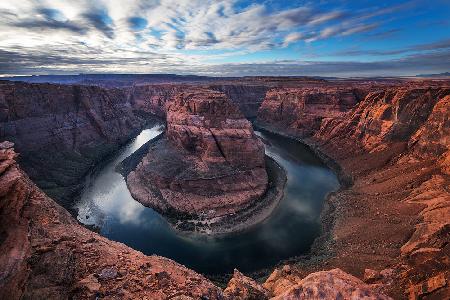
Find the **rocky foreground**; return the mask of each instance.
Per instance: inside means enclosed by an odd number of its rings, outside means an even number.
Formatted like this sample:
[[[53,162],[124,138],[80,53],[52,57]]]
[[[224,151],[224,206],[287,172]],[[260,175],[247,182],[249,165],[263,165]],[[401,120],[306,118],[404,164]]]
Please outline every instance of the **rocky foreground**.
[[[277,189],[277,193],[269,192],[264,150],[264,145],[254,133],[250,123],[239,110],[223,93],[208,89],[192,88],[174,96],[167,109],[167,127],[165,136],[154,143],[138,165],[127,175],[127,184],[133,197],[144,205],[149,206],[170,217],[177,228],[186,231],[192,230],[209,233],[223,233],[243,228],[243,224],[231,225],[228,219],[234,218],[264,201],[273,209],[271,202],[281,199],[282,185]],[[256,221],[256,211],[252,211],[255,215],[251,217]]]

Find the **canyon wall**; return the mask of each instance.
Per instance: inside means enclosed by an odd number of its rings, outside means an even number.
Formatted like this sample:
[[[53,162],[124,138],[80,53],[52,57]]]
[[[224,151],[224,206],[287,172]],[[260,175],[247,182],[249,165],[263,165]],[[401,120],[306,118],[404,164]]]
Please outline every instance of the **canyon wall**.
[[[222,92],[233,102],[237,105],[246,118],[252,118],[256,117],[258,109],[263,101],[269,86],[263,85],[241,84],[237,82],[231,83],[203,85],[183,84],[168,84],[136,85],[129,89],[131,102],[136,110],[145,112],[155,114],[161,117],[165,116],[168,104],[175,95],[185,90],[195,87],[202,87]]]
[[[73,186],[73,178],[78,178],[101,157],[114,150],[145,123],[138,112],[155,113],[163,117],[168,109],[171,129],[170,141],[188,153],[193,151],[210,163],[228,160],[239,169],[247,162],[234,153],[247,153],[249,143],[241,144],[227,134],[223,136],[204,135],[203,121],[223,123],[223,114],[213,106],[177,99],[171,108],[167,103],[179,90],[155,90],[147,97],[145,88],[134,95],[129,89],[110,90],[94,87],[0,83],[1,138],[14,140],[20,153],[19,159],[9,143],[0,143],[0,298],[14,299],[41,298],[136,298],[165,299],[169,298],[244,299],[258,298],[295,299],[299,297],[366,297],[370,299],[385,299],[383,292],[398,298],[449,298],[449,227],[450,145],[449,138],[450,94],[448,86],[406,86],[394,88],[361,88],[352,93],[353,88],[318,87],[308,91],[298,88],[275,88],[268,93],[260,110],[258,124],[301,139],[307,143],[329,162],[337,162],[353,181],[353,186],[330,195],[323,211],[324,235],[317,240],[310,255],[295,264],[277,268],[262,285],[236,271],[224,292],[202,276],[168,259],[155,256],[146,256],[119,243],[110,241],[82,227],[62,208],[40,190],[16,164],[17,158],[24,164],[26,171],[51,193],[62,192]],[[231,108],[229,112],[237,122],[225,122],[224,130],[248,137],[248,123]],[[261,161],[252,157],[247,163],[257,165]],[[178,168],[156,170],[177,173]],[[166,162],[176,157],[169,153]]]
[[[134,114],[127,94],[124,90],[114,89],[109,90],[97,87],[47,84],[33,84],[0,82],[0,140],[10,140],[16,144],[16,150],[21,153],[21,164],[32,179],[50,195],[68,206],[74,194],[78,192],[80,187],[80,182],[88,170],[108,154],[116,150],[131,137],[144,125],[145,121]]]
[[[311,146],[333,166],[340,165],[342,175],[352,179],[353,185],[330,196],[325,206],[323,215],[324,235],[316,241],[313,253],[317,255],[333,252],[333,256],[326,261],[327,265],[341,268],[353,274],[366,277],[371,282],[376,282],[385,286],[384,290],[398,298],[408,297],[415,299],[422,297],[446,298],[450,294],[449,283],[450,200],[449,151],[450,147],[449,130],[450,107],[449,103],[450,87],[444,83],[437,86],[414,84],[371,91],[352,108],[335,114],[322,115],[320,109],[316,116],[316,105],[307,106],[301,90],[297,95],[276,89],[269,92],[259,112],[257,124],[300,139]],[[290,105],[288,123],[280,119],[281,103]],[[302,125],[310,123],[310,119],[318,120],[307,131]]]
[[[182,85],[168,84],[162,84],[160,85],[136,85],[131,88],[127,91],[130,96],[130,101],[132,105],[135,110],[156,115],[162,118],[165,118],[167,109],[167,105],[174,96],[187,87]]]
[[[354,107],[368,93],[368,89],[340,87],[330,87],[325,86],[321,87],[293,88],[275,88],[268,91],[262,104],[257,114],[258,121],[286,130],[288,129],[294,133],[303,136],[309,136],[319,129],[323,118],[339,118]]]
[[[2,81],[0,85],[0,140],[11,140],[16,144],[16,148],[21,154],[21,165],[36,184],[66,207],[70,206],[74,196],[82,187],[82,179],[91,168],[108,154],[113,152],[141,129],[144,124],[155,121],[152,114],[165,119],[168,104],[175,95],[186,89],[192,88],[192,84],[168,84],[136,85],[129,87],[108,89],[95,86],[80,85],[38,84]],[[247,87],[228,85],[218,85],[216,89],[222,89],[231,95],[238,105],[244,109],[256,111],[263,98],[264,87]],[[255,103],[253,100],[254,96],[258,99]]]
[[[239,106],[241,112],[248,118],[256,118],[258,110],[263,101],[265,97],[266,93],[270,88],[266,85],[250,85],[226,84],[221,85],[211,85],[210,88],[216,90],[220,91],[226,94],[229,99]]]
[[[336,162],[354,185],[330,196],[323,211],[324,234],[316,242],[311,253],[314,261],[277,269],[263,286],[237,274],[224,296],[256,293],[262,297],[298,295],[306,288],[320,289],[330,285],[328,292],[352,293],[356,288],[366,294],[381,291],[399,298],[449,298],[449,271],[450,157],[450,92],[447,84],[432,85],[416,83],[389,87],[371,86],[349,87],[320,85],[315,87],[273,88],[268,92],[258,113],[258,124],[300,139],[311,146],[330,163]],[[177,293],[195,298],[203,296],[220,299],[222,291],[201,276],[167,259],[144,255],[120,244],[109,241],[82,227],[31,182],[14,160],[19,159],[26,172],[44,191],[65,205],[82,186],[79,181],[101,158],[115,150],[141,128],[147,120],[141,112],[164,116],[169,108],[168,102],[187,86],[160,85],[108,90],[98,87],[0,82],[0,140],[13,140],[20,157],[4,143],[0,148],[0,233],[1,298],[65,297],[84,298],[99,296],[167,298]],[[236,151],[214,146],[214,138],[197,139],[195,135],[182,134],[179,128],[192,127],[192,132],[203,132],[192,112],[198,109],[195,105],[180,114],[176,105],[171,140],[188,152],[193,149],[182,145],[198,145],[198,149],[210,149],[203,154],[207,161],[228,159],[238,166],[243,162],[232,155]],[[245,115],[252,116],[250,107],[257,107],[259,100],[247,95],[259,96],[263,89],[242,88],[234,85],[217,85],[220,90],[249,110]],[[329,269],[338,268],[364,279],[364,283],[337,271],[306,276],[324,268]],[[180,124],[188,118],[193,124]],[[338,286],[337,281],[350,284]]]

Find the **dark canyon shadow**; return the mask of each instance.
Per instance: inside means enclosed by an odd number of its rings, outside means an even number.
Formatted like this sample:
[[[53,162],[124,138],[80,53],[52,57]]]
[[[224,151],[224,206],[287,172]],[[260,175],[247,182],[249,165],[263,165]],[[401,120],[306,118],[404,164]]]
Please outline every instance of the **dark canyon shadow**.
[[[148,255],[155,254],[170,258],[194,270],[208,274],[220,274],[232,272],[233,267],[245,272],[253,271],[274,265],[281,260],[306,253],[310,248],[314,240],[320,233],[320,214],[325,197],[328,193],[337,189],[339,185],[336,175],[321,162],[307,147],[296,141],[263,131],[256,132],[266,143],[266,154],[273,158],[286,170],[287,182],[284,192],[284,196],[279,205],[267,220],[243,232],[222,237],[196,236],[187,237],[179,234],[155,211],[140,204],[131,197],[123,177],[114,168],[124,159],[162,131],[164,127],[156,126],[145,130],[115,156],[105,163],[87,178],[86,187],[75,207],[78,212],[78,220],[85,224],[97,227],[102,235],[110,239],[121,242]]]

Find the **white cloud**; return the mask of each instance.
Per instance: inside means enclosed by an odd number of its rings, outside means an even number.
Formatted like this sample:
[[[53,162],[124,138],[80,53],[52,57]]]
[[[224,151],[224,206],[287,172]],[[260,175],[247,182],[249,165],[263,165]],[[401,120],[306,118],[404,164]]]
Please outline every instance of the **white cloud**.
[[[339,35],[345,36],[373,29],[379,25],[369,22],[370,17],[356,16],[340,10],[324,11],[312,5],[303,6],[273,11],[263,3],[253,4],[243,8],[238,8],[238,0],[100,0],[96,1],[88,0],[67,1],[61,0],[22,0],[18,1],[0,1],[0,53],[14,53],[17,58],[23,59],[28,71],[33,73],[32,65],[39,71],[44,65],[50,70],[74,70],[84,66],[86,72],[115,70],[129,66],[128,70],[139,72],[152,72],[164,70],[171,72],[182,66],[202,66],[206,57],[189,53],[193,50],[217,50],[207,54],[209,60],[226,56],[232,52],[245,53],[284,46],[301,41],[310,42]],[[145,27],[137,30],[130,25],[130,18],[141,18],[146,20]],[[36,61],[30,64],[33,57]],[[102,67],[99,62],[106,63]],[[0,56],[0,61],[5,59]]]

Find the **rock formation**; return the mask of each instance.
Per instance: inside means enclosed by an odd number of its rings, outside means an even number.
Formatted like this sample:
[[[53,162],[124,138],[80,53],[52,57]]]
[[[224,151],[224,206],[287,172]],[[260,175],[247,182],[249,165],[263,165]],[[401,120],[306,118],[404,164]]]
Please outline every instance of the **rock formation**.
[[[393,299],[376,291],[374,287],[367,284],[357,278],[338,269],[334,269],[326,271],[321,271],[310,274],[303,278],[290,271],[289,266],[285,266],[282,271],[276,270],[272,273],[263,286],[267,288],[274,297],[270,299],[277,300],[316,299],[363,299],[382,300]]]
[[[327,267],[334,266],[362,275],[367,267],[379,270],[390,270],[390,281],[376,277],[372,280],[384,285],[385,291],[397,298],[409,296],[413,299],[431,294],[436,298],[447,298],[450,292],[448,286],[449,278],[448,247],[450,222],[449,217],[450,194],[447,188],[450,184],[449,167],[449,99],[450,89],[447,85],[406,84],[399,87],[383,89],[371,92],[351,109],[331,117],[319,116],[317,124],[308,132],[291,124],[304,123],[303,114],[292,114],[290,123],[279,122],[277,113],[273,114],[274,120],[270,120],[271,114],[265,109],[273,106],[277,90],[272,90],[260,110],[259,125],[272,127],[274,123],[278,131],[297,137],[308,144],[333,166],[340,166],[342,175],[354,182],[352,186],[329,197],[323,213],[324,233],[316,242],[313,252],[317,255],[332,252],[336,254],[327,261]],[[292,105],[298,105],[301,112],[305,109],[302,101],[291,101]],[[279,98],[284,99],[285,91],[281,89]]]
[[[118,89],[109,90],[97,87],[48,84],[36,84],[0,82],[0,140],[12,140],[16,145],[16,149],[21,152],[21,164],[32,179],[51,196],[58,200],[67,207],[73,196],[82,188],[81,182],[87,171],[106,155],[116,150],[142,127],[145,121],[134,114],[126,93]]]
[[[168,104],[173,98],[177,94],[185,90],[197,87],[199,85],[187,84],[142,84],[134,85],[128,92],[134,109],[145,112],[154,114],[165,118]],[[248,84],[236,82],[225,82],[222,84],[216,83],[203,86],[206,88],[222,92],[233,102],[237,105],[245,117],[252,118],[256,117],[259,108],[264,99],[266,92],[270,87],[263,85]]]
[[[262,285],[250,278],[235,270],[232,278],[224,291],[225,298],[246,300],[255,299],[291,300],[304,299],[365,299],[382,300],[393,299],[378,291],[378,286],[365,283],[361,280],[339,269],[334,269],[312,273],[306,276],[296,268],[286,265],[281,268],[275,269]]]
[[[251,124],[243,117],[238,108],[229,101],[223,93],[197,88],[176,95],[168,107],[166,137],[156,142],[139,164],[127,177],[127,183],[134,198],[145,205],[153,207],[164,214],[174,216],[178,220],[184,216],[189,216],[195,219],[200,218],[209,220],[234,214],[251,206],[265,195],[268,185],[268,178],[265,167],[264,146],[254,133]]]
[[[271,293],[261,285],[254,280],[244,275],[235,268],[233,275],[224,291],[224,297],[231,299],[259,299],[263,300],[265,299],[269,299]]]

